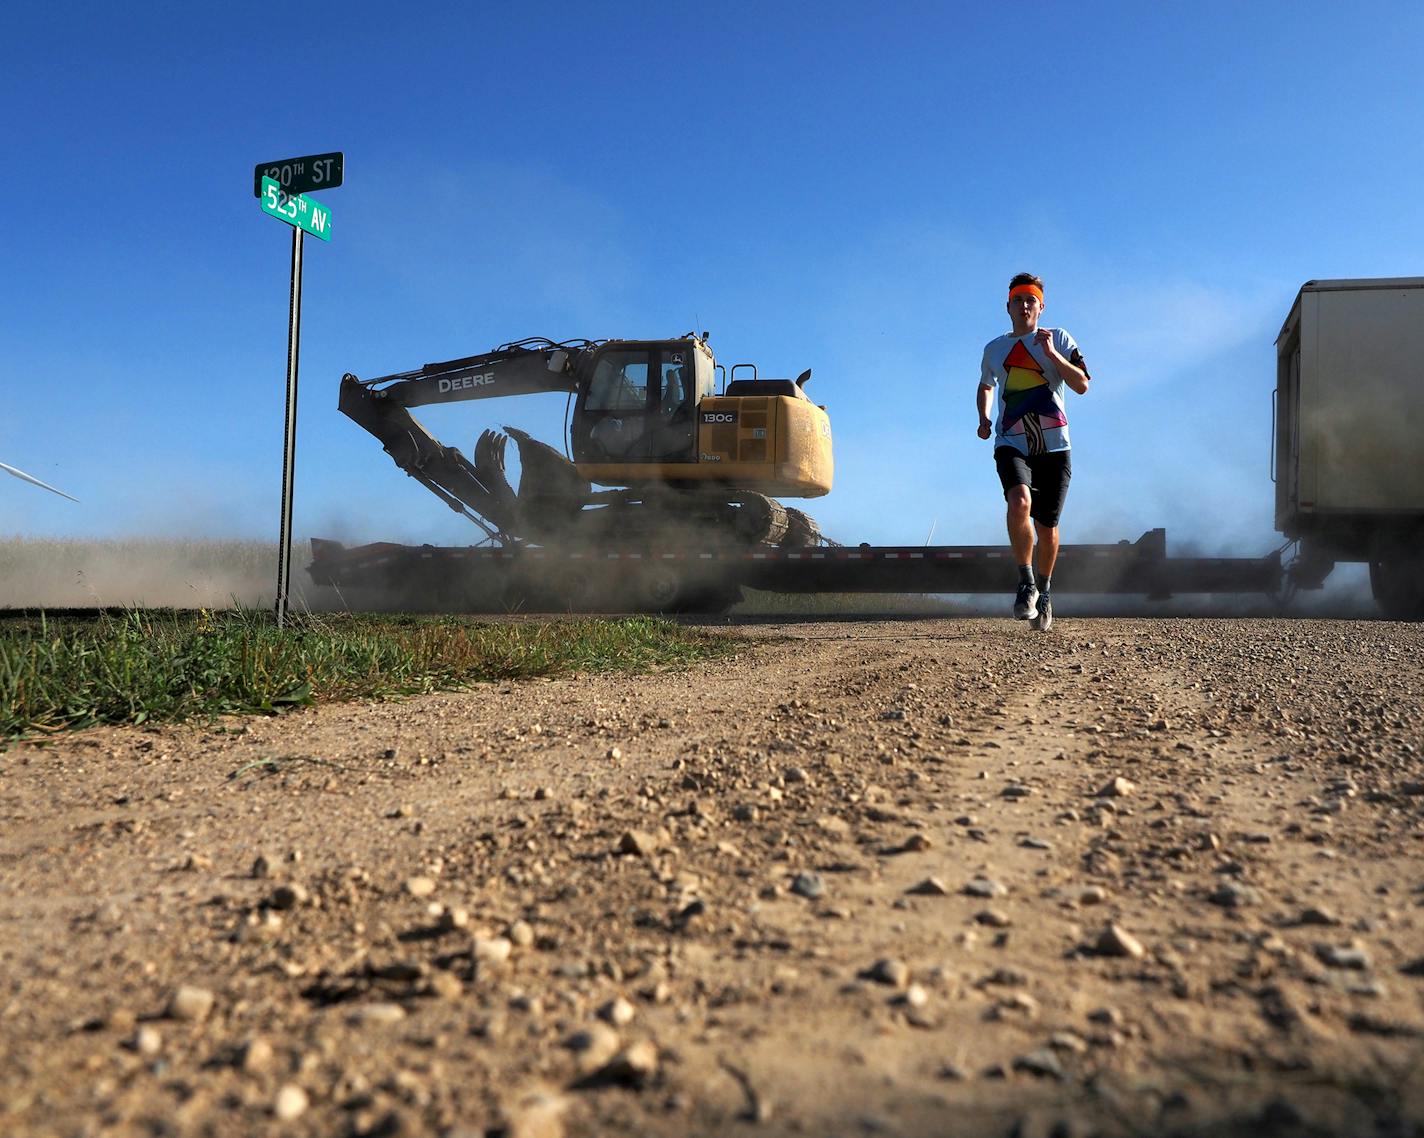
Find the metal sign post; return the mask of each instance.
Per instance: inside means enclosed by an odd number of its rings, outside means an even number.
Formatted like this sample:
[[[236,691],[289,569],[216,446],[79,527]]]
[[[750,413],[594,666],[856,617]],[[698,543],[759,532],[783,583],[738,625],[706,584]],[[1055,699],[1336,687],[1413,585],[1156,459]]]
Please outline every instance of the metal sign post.
[[[275,607],[278,629],[284,628],[289,603],[292,507],[298,384],[298,369],[302,272],[303,230],[295,225],[292,230],[292,240],[288,354],[282,478],[278,576]]]
[[[254,188],[264,212],[292,226],[292,241],[289,328],[277,588],[275,606],[278,629],[285,627],[289,604],[291,557],[291,537],[297,412],[303,243],[305,232],[329,242],[331,235],[331,214],[329,208],[303,195],[302,191],[320,186],[335,187],[343,182],[344,156],[339,152],[260,164],[254,171]]]

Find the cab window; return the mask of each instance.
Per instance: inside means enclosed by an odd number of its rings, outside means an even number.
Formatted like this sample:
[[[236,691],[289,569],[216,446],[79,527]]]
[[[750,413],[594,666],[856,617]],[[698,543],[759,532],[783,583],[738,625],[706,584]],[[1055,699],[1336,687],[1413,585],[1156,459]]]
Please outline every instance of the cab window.
[[[693,402],[691,398],[693,391],[691,361],[685,361],[683,353],[665,352],[660,362],[661,380],[659,410],[664,418],[669,418],[684,410],[688,410]]]
[[[648,401],[648,382],[650,353],[646,351],[614,351],[605,352],[599,359],[591,381],[586,406],[589,411],[645,411]]]

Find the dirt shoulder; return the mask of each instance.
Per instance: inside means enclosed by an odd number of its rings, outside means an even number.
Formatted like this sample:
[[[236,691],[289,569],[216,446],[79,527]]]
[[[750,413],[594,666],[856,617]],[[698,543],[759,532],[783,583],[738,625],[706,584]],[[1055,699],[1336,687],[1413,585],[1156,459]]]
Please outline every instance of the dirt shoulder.
[[[750,626],[738,657],[691,672],[492,685],[473,691],[172,728],[92,731],[0,754],[0,1131],[9,1134],[758,1134],[1420,1133],[1424,1120],[1424,674],[1420,627],[1385,622],[1071,619],[1045,637],[1003,620],[934,619]]]

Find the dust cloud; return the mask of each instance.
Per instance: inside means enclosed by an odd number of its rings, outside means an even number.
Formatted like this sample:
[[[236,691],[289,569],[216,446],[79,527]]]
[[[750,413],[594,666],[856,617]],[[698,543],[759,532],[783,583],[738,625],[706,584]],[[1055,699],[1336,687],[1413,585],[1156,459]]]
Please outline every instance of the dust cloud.
[[[0,609],[89,608],[136,606],[186,608],[268,607],[274,602],[277,559],[276,546],[265,542],[147,538],[109,540],[11,539],[0,539]],[[292,598],[294,606],[324,601],[306,580],[305,567],[310,558],[305,543],[296,542],[293,551]]]

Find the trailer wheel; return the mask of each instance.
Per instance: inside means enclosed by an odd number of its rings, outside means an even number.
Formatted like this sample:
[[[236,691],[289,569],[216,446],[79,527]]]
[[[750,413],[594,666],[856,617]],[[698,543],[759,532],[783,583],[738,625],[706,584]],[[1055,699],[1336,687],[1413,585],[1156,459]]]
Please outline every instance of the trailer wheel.
[[[564,607],[573,612],[584,613],[613,613],[636,607],[634,600],[625,596],[625,590],[602,565],[591,565],[586,572],[569,580],[564,590]]]
[[[709,587],[692,591],[683,604],[679,611],[687,613],[706,614],[723,614],[743,599],[741,587],[736,585],[731,586]]]
[[[630,583],[629,607],[637,611],[653,613],[722,613],[742,599],[740,586],[687,578],[684,567],[664,562],[652,562],[643,566]]]
[[[677,566],[663,562],[655,561],[642,566],[631,582],[631,607],[638,611],[658,613],[678,612],[689,597],[682,573]]]
[[[1370,565],[1370,578],[1373,595],[1386,616],[1396,620],[1415,621],[1424,620],[1424,559],[1408,560],[1401,556],[1385,560],[1371,560]]]
[[[1370,564],[1370,576],[1373,595],[1385,614],[1392,619],[1413,621],[1424,620],[1424,531],[1400,531],[1379,537],[1372,552]]]

